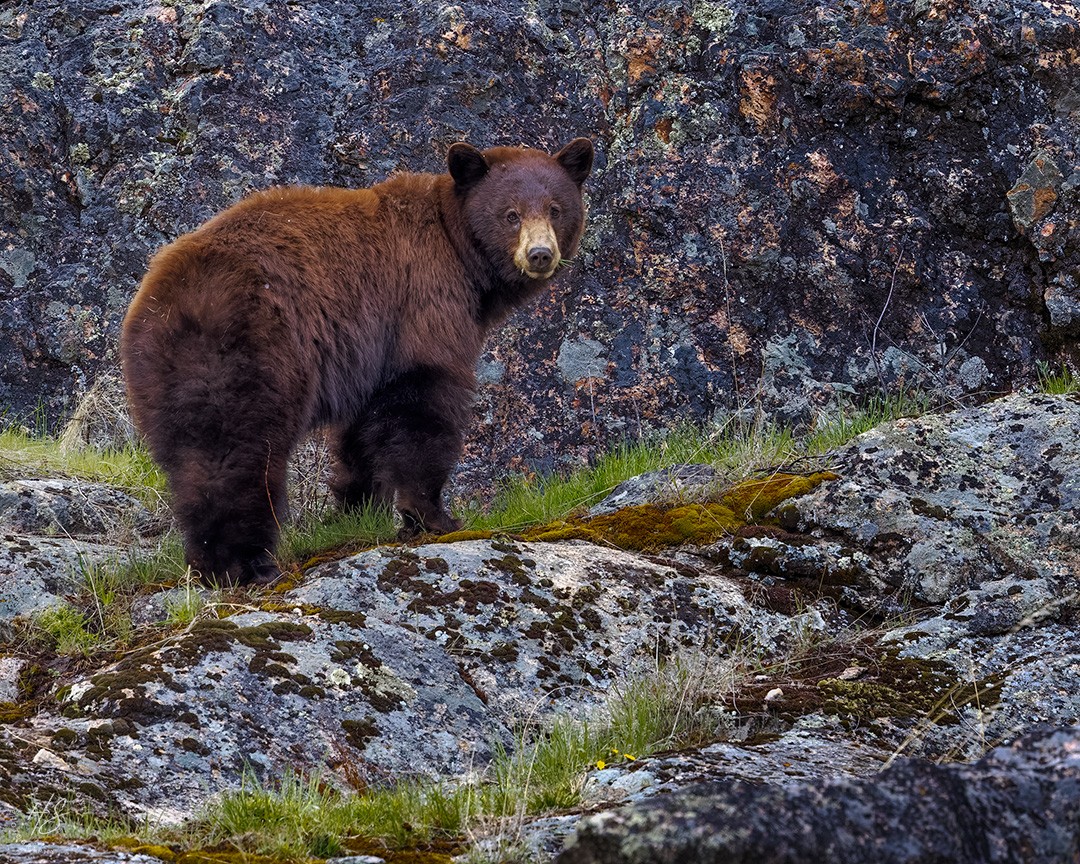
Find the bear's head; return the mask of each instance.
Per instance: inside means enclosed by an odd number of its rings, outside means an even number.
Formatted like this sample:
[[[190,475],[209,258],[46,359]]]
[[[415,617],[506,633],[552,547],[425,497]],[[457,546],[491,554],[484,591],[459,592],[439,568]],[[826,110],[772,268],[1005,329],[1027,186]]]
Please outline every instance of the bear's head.
[[[542,151],[526,148],[498,147],[482,151],[462,142],[452,145],[448,154],[448,166],[470,230],[498,275],[507,284],[551,279],[561,262],[575,256],[584,225],[584,209],[580,187],[591,172],[594,154],[591,140],[578,137],[552,156]]]

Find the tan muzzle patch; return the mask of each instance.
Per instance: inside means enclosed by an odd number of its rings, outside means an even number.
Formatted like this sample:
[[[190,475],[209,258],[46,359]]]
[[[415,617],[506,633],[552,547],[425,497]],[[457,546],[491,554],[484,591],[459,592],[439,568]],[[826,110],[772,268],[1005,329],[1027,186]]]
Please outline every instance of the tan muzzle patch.
[[[555,271],[560,261],[560,252],[556,236],[549,221],[543,218],[535,217],[523,220],[519,230],[519,242],[513,260],[518,269],[530,278],[540,279],[550,277]]]

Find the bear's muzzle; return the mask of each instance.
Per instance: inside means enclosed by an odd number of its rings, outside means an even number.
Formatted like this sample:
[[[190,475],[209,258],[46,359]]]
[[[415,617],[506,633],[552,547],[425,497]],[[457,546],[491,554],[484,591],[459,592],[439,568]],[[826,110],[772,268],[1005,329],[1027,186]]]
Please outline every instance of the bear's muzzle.
[[[517,248],[514,255],[514,263],[523,274],[534,279],[549,279],[554,273],[560,260],[559,245],[553,228],[547,219],[533,216],[522,221],[519,231]]]

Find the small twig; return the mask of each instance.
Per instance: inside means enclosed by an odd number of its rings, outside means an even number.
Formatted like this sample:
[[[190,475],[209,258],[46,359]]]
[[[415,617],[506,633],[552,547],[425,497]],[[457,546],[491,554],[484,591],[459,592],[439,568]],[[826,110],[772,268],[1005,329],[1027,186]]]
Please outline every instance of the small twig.
[[[892,272],[888,294],[885,302],[872,331],[871,348],[871,357],[880,386],[884,392],[885,385],[876,353],[876,347],[877,335],[884,317],[893,297],[898,269],[906,249],[901,246]]]
[[[731,302],[731,290],[728,275],[728,264],[725,245],[721,236],[719,244],[722,262],[722,269],[725,297],[725,313],[727,320],[729,346],[731,350],[733,381],[736,399],[741,396],[737,364],[736,352],[732,336],[733,324]]]

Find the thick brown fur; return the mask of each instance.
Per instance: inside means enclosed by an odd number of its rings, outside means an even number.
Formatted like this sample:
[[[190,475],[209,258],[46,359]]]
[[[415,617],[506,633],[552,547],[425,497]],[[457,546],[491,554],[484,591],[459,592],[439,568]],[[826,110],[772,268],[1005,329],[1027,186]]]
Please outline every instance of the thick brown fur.
[[[462,143],[450,148],[448,175],[401,174],[368,189],[276,188],[251,195],[156,254],[124,320],[121,351],[131,411],[153,455],[166,472],[189,563],[209,581],[268,582],[279,574],[273,554],[286,513],[286,464],[297,443],[314,427],[327,427],[335,456],[334,492],[342,506],[397,502],[407,534],[453,530],[457,525],[442,506],[442,489],[460,453],[475,384],[474,368],[488,330],[545,286],[562,259],[575,254],[584,222],[580,187],[592,168],[593,150],[588,139],[576,139],[555,156],[525,148],[495,148],[482,152]]]

